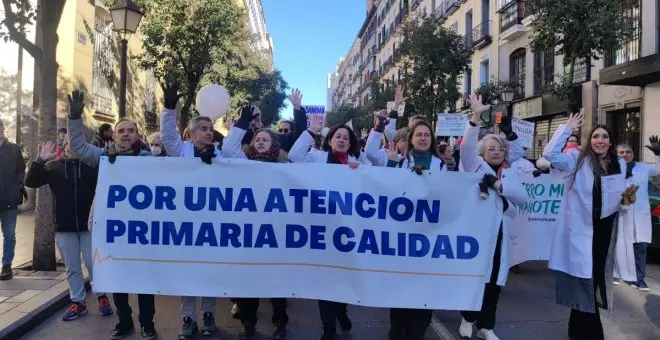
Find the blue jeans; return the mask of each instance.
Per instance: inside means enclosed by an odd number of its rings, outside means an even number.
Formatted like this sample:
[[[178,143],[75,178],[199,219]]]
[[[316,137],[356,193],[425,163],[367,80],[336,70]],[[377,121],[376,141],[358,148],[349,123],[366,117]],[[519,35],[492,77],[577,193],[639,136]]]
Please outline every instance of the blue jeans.
[[[3,236],[3,253],[2,262],[3,266],[7,265],[11,266],[14,258],[16,242],[16,232],[15,234],[18,211],[17,209],[9,209],[0,211],[0,223],[1,229]]]
[[[646,262],[647,250],[649,243],[634,243],[633,246],[635,259],[636,275],[638,283],[644,282],[645,274],[645,268]]]

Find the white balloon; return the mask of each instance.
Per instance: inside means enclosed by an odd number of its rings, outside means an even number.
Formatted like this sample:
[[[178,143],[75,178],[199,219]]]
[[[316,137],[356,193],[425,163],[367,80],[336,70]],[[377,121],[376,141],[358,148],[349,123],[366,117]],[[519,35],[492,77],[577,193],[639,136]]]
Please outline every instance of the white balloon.
[[[205,116],[214,121],[226,114],[230,107],[230,96],[227,90],[222,85],[216,84],[210,84],[203,87],[198,93],[196,97],[196,107],[201,116]]]

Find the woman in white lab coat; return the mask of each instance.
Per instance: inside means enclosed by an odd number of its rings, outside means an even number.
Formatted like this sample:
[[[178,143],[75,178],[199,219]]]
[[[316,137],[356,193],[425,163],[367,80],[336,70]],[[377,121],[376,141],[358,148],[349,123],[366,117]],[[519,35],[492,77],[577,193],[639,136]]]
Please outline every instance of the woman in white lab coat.
[[[472,119],[466,127],[461,146],[460,170],[466,172],[475,172],[480,173],[499,184],[495,185],[501,199],[494,200],[498,209],[508,216],[514,215],[517,209],[515,205],[524,204],[528,198],[527,194],[515,170],[510,167],[507,161],[509,151],[508,142],[504,137],[495,135],[487,135],[479,142],[480,121],[481,113],[489,109],[489,106],[483,106],[481,97],[473,93],[470,97],[471,105],[474,111]],[[502,287],[505,283],[509,271],[508,258],[508,235],[507,226],[502,220],[499,224],[499,228],[489,248],[493,255],[492,264],[486,277],[487,281],[485,288],[481,311],[461,311],[462,320],[458,331],[462,337],[471,338],[473,329],[473,322],[477,325],[479,338],[487,340],[497,340],[498,338],[493,331],[495,323],[496,309]]]
[[[602,205],[601,177],[614,175],[624,177],[625,163],[617,158],[610,134],[605,126],[597,125],[590,131],[588,139],[580,152],[572,149],[568,154],[561,152],[571,134],[582,125],[584,114],[580,113],[570,117],[566,125],[560,125],[545,148],[543,157],[552,163],[552,167],[569,174],[567,180],[566,209],[563,222],[557,226],[551,248],[549,268],[556,271],[556,298],[558,304],[571,308],[568,332],[572,340],[588,339],[593,340],[604,340],[603,330],[598,308],[608,309],[612,307],[613,272],[617,211],[601,219]]]
[[[660,176],[660,144],[656,135],[650,138],[651,145],[647,146],[656,156],[656,162],[654,166],[647,164],[635,162],[632,148],[626,144],[617,145],[617,155],[626,162],[626,185],[634,185],[639,187],[637,194],[637,202],[628,210],[621,212],[618,222],[619,233],[617,238],[616,253],[615,278],[620,278],[643,291],[648,291],[649,288],[645,281],[646,250],[652,239],[652,227],[648,193],[648,187],[649,177]]]

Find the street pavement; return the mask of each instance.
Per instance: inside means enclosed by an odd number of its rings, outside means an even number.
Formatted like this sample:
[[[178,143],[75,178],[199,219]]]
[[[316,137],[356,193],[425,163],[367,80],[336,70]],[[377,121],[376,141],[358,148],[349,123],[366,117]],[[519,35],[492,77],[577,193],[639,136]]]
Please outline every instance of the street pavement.
[[[26,340],[51,339],[72,340],[107,339],[116,322],[116,316],[106,317],[99,316],[95,311],[96,301],[95,297],[89,293],[87,303],[91,309],[90,313],[77,320],[69,322],[63,322],[60,318],[64,308],[20,339]],[[387,333],[389,329],[389,318],[387,309],[380,309],[349,306],[348,313],[353,322],[353,331],[337,336],[337,340],[370,340],[387,339]],[[312,300],[290,299],[288,309],[290,320],[287,339],[294,340],[303,340],[320,339],[321,329],[317,302]],[[160,339],[177,339],[181,323],[179,312],[179,298],[173,297],[159,296],[156,300],[156,310],[155,325]],[[218,335],[204,339],[238,339],[238,334],[242,328],[239,321],[232,319],[230,314],[231,304],[228,299],[219,299],[216,306],[216,323],[222,330]],[[260,306],[258,328],[259,336],[255,339],[271,339],[272,329],[270,324],[271,310],[270,302],[266,299],[262,299]],[[131,296],[131,304],[136,327],[138,326],[137,319],[137,300],[136,296]],[[426,340],[442,340],[430,327],[426,335]],[[142,339],[137,333],[127,339]]]

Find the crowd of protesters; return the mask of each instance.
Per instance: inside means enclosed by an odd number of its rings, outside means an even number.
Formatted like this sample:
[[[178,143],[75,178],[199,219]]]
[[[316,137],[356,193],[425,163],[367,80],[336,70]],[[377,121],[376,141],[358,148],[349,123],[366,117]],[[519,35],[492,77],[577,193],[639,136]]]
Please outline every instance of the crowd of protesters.
[[[475,93],[469,97],[473,115],[460,140],[438,141],[431,124],[421,115],[412,115],[406,127],[396,130],[398,112],[384,110],[375,116],[373,129],[362,133],[360,139],[349,125],[337,125],[323,131],[320,116],[306,116],[300,91],[294,90],[289,97],[294,109],[294,119],[280,122],[276,130],[262,126],[260,108],[250,105],[242,107],[226,138],[214,130],[211,119],[201,116],[194,117],[185,131],[177,131],[176,112],[180,86],[175,81],[166,87],[160,131],[143,137],[134,121],[123,119],[114,125],[102,124],[90,144],[85,138],[83,120],[84,99],[81,91],[72,92],[67,128],[59,131],[57,141],[42,143],[38,158],[31,165],[25,177],[25,163],[17,146],[7,141],[4,135],[4,124],[0,120],[0,210],[4,247],[1,279],[11,279],[17,209],[24,199],[23,186],[34,188],[49,185],[55,201],[55,227],[56,243],[67,269],[71,304],[62,317],[67,322],[88,313],[81,259],[92,274],[91,231],[94,197],[100,158],[107,155],[111,163],[119,156],[144,156],[198,158],[210,165],[214,158],[238,158],[261,162],[296,163],[325,163],[329,166],[374,166],[398,168],[416,172],[453,171],[478,173],[483,176],[482,194],[497,193],[496,205],[503,213],[495,239],[489,245],[493,257],[485,280],[481,311],[462,311],[459,335],[471,339],[475,326],[479,339],[498,340],[494,332],[498,300],[508,274],[509,225],[519,205],[526,202],[527,195],[518,176],[532,171],[536,176],[551,169],[565,174],[570,185],[566,195],[566,213],[563,223],[557,227],[548,266],[556,272],[557,303],[571,308],[568,332],[571,339],[604,339],[598,308],[612,309],[612,285],[620,278],[642,290],[647,290],[644,271],[646,248],[651,238],[650,215],[645,195],[648,177],[660,175],[660,168],[633,162],[632,148],[624,144],[615,146],[607,127],[598,125],[589,132],[587,142],[580,147],[578,133],[583,121],[583,114],[572,115],[567,123],[558,128],[536,165],[525,158],[525,150],[506,117],[499,126],[500,133],[481,136],[481,113],[490,109]],[[208,336],[218,332],[215,319],[216,297],[201,297],[201,322],[198,326],[197,297],[181,297],[181,340],[191,339],[198,334]],[[422,340],[431,322],[431,310],[391,308],[389,339]],[[621,199],[634,207],[602,217],[600,177],[625,173],[627,182],[634,186],[624,192]],[[338,327],[346,333],[353,328],[347,304],[318,300],[323,340],[335,339]],[[243,324],[242,339],[255,337],[259,299],[233,299],[232,314]],[[113,293],[118,322],[110,339],[122,339],[135,331],[127,293]],[[142,339],[154,339],[158,336],[154,323],[155,295],[138,294],[138,305]],[[289,319],[285,297],[271,300],[274,339],[285,339]],[[114,312],[106,295],[97,293],[99,315],[109,316]],[[395,108],[405,101],[404,87],[398,86],[395,92]],[[660,156],[660,142],[653,136],[648,147],[656,156]]]

